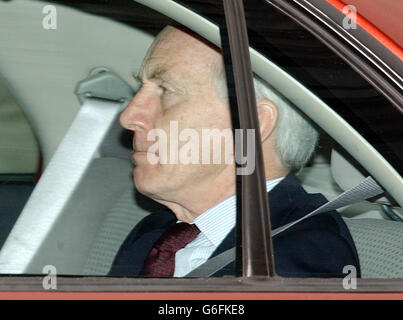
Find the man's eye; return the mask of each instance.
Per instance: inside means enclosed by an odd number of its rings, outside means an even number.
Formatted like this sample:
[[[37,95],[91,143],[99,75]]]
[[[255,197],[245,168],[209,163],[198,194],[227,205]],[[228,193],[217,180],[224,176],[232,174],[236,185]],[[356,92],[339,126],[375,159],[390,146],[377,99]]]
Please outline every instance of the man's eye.
[[[173,91],[166,87],[162,86],[159,87],[162,89],[162,94],[165,95],[172,93],[173,93]]]

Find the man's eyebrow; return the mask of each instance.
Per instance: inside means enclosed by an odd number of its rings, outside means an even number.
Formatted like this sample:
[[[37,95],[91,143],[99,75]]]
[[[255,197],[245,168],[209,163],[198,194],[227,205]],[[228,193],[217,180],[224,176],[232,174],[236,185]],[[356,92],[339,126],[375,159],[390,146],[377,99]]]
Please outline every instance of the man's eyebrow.
[[[146,77],[148,81],[149,80],[158,80],[161,82],[168,82],[174,85],[178,88],[184,87],[183,86],[180,81],[179,81],[173,77],[172,77],[168,71],[169,70],[164,67],[160,68],[156,67],[158,68],[153,69],[150,75]],[[144,83],[144,78],[145,76],[141,69],[140,71],[132,74],[133,78],[139,82],[142,86]]]
[[[163,67],[156,67],[158,68],[154,68],[151,73],[148,77],[148,79],[152,80],[155,79],[162,79],[165,74],[167,73],[167,69]]]
[[[137,74],[133,75],[135,79],[136,79],[142,82],[144,78],[151,80],[159,79],[163,79],[163,75],[167,73],[168,69],[164,66],[158,66],[152,67],[152,71],[148,74],[149,65],[147,60],[146,62],[139,72]]]

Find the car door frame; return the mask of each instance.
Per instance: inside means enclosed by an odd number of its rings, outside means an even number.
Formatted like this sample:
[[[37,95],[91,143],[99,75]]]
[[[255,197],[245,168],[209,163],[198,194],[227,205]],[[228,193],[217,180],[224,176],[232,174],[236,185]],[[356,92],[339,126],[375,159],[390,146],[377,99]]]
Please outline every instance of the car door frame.
[[[138,292],[141,296],[145,292],[164,293],[164,297],[169,297],[168,292],[173,297],[176,291],[189,293],[200,292],[238,292],[244,295],[269,292],[273,293],[288,292],[299,293],[303,296],[306,292],[317,293],[316,297],[320,298],[325,293],[346,292],[342,285],[342,279],[309,279],[281,278],[276,276],[256,275],[252,273],[241,277],[194,279],[144,279],[93,277],[58,277],[58,294],[73,292],[79,292],[84,293],[101,291],[116,292]],[[44,276],[1,276],[0,281],[0,286],[4,294],[8,292],[18,292],[45,291],[43,286]],[[403,279],[357,279],[357,289],[353,292],[370,293],[392,293],[403,292]],[[307,20],[307,12],[298,11],[294,6],[293,11],[295,20],[300,16]],[[240,82],[250,87],[251,79],[245,76]],[[285,0],[275,0],[277,4],[281,3],[288,6]],[[137,297],[133,293],[130,297]],[[392,295],[385,294],[385,298]],[[246,97],[249,93],[244,93]]]

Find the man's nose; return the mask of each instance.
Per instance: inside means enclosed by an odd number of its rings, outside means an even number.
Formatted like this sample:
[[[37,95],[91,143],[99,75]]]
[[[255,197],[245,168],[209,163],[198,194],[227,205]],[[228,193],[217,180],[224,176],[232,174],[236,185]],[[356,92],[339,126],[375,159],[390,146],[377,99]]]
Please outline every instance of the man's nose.
[[[147,100],[149,101],[141,89],[133,98],[131,101],[121,114],[120,117],[120,123],[124,128],[135,132],[139,132],[144,131],[146,132],[152,128],[152,111],[149,104]]]

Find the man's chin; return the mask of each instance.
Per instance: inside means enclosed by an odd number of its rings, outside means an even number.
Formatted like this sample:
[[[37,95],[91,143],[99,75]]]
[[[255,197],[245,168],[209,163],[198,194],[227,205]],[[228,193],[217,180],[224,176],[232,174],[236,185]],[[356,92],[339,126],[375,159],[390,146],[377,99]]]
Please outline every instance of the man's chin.
[[[136,188],[139,192],[145,195],[150,197],[157,192],[157,191],[159,183],[155,170],[154,172],[149,172],[149,170],[145,170],[144,168],[139,167],[135,167],[133,171],[133,181]]]

